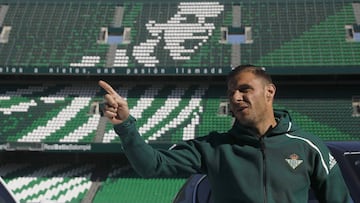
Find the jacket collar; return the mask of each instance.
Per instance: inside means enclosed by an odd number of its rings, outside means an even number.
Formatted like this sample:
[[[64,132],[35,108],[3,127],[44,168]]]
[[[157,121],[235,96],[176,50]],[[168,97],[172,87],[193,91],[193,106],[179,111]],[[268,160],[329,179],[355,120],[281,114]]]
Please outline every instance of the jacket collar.
[[[277,119],[277,124],[274,128],[270,128],[264,136],[269,137],[283,134],[288,133],[292,131],[294,131],[294,127],[292,125],[291,118],[289,114],[286,110],[274,110],[274,114],[276,121]],[[236,120],[233,126],[229,131],[229,134],[233,136],[236,140],[241,140],[247,142],[251,142],[258,143],[259,140],[258,136],[254,130],[242,125]]]

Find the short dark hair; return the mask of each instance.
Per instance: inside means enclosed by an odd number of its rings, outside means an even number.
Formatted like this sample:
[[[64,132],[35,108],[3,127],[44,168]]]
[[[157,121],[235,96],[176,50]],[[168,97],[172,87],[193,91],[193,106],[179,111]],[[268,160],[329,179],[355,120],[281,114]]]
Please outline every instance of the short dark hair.
[[[240,65],[236,67],[231,71],[229,73],[227,77],[227,83],[228,83],[237,75],[242,72],[252,72],[253,74],[262,78],[268,83],[273,83],[271,76],[268,74],[266,72],[264,67],[259,67],[249,64],[245,64],[247,65]]]

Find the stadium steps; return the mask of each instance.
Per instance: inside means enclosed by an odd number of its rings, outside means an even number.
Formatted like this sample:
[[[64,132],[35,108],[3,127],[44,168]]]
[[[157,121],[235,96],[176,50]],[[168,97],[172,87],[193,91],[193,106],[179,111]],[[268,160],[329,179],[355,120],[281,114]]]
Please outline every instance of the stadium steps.
[[[83,198],[78,202],[85,203],[92,202],[92,201],[94,198],[98,189],[100,188],[101,184],[101,182],[99,181],[93,181],[91,185],[91,186],[86,194],[85,196],[84,194],[84,198]]]
[[[93,142],[97,143],[101,143],[103,139],[105,132],[106,127],[108,120],[109,119],[104,116],[102,117],[100,117],[98,126],[97,127],[96,134],[93,140]]]

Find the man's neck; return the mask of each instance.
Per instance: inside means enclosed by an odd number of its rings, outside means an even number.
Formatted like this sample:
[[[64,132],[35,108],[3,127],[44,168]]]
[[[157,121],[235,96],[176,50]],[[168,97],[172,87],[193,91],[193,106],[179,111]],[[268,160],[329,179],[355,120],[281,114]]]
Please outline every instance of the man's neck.
[[[265,122],[261,122],[260,125],[256,126],[255,130],[257,131],[258,137],[261,137],[265,135],[269,130],[270,129],[274,128],[277,124],[276,119],[274,118],[270,119],[269,119]]]

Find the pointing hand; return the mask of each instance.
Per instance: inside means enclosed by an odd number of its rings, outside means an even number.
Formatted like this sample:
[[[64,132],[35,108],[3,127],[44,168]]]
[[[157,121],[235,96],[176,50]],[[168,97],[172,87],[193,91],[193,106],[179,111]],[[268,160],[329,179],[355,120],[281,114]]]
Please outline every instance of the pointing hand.
[[[100,87],[104,89],[104,90],[108,93],[104,95],[105,104],[104,111],[104,116],[105,116],[109,119],[112,124],[119,124],[121,123],[129,117],[129,110],[127,101],[118,94],[109,84],[104,81],[100,80],[98,83]]]

